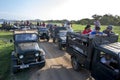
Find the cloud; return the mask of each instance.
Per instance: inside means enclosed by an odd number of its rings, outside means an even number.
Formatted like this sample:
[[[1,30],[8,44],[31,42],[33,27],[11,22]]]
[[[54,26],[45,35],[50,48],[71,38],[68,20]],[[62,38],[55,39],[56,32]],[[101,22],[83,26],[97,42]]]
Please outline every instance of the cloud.
[[[120,13],[118,5],[119,7],[119,0],[96,0],[98,1],[94,0],[23,0],[17,1],[19,0],[14,0],[14,2],[7,3],[5,9],[4,7],[0,5],[0,10],[1,10],[0,14],[2,18],[17,19],[17,18],[20,19],[45,19],[43,20],[50,19],[64,19],[75,20],[73,19],[78,20],[84,18],[91,18],[92,15],[96,14],[103,15],[109,13],[115,15],[119,15]]]
[[[77,19],[87,18],[91,18],[92,15],[97,14],[102,15],[110,13],[111,14],[115,15],[115,14],[119,15],[120,14],[118,4],[119,6],[119,0],[114,0],[116,1],[112,0],[96,0],[98,1],[94,0],[69,0],[59,6],[53,9],[53,11],[51,13],[52,17],[58,19],[64,19],[64,18],[72,20],[71,19],[79,20]]]

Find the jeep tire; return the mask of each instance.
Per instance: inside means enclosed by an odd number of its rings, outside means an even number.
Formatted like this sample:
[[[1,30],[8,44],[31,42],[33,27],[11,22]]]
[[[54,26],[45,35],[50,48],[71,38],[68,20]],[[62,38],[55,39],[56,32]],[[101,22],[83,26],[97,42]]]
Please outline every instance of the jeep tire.
[[[47,42],[49,42],[49,36],[47,36],[46,40],[47,38]]]
[[[16,65],[17,65],[17,61],[16,60],[12,60],[12,71],[13,73],[14,74],[18,72],[18,69],[14,67],[13,66]]]
[[[55,38],[53,36],[53,43],[55,43]]]
[[[71,57],[71,62],[72,66],[75,71],[80,71],[80,67],[81,69],[80,65],[77,60],[76,57],[72,56],[74,57]]]
[[[59,42],[58,44],[59,50],[62,50],[62,46]]]

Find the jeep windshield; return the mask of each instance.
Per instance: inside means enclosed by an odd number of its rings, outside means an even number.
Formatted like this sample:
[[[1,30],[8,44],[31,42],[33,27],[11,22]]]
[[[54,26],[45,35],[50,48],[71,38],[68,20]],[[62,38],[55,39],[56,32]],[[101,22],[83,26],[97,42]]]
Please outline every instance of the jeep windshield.
[[[39,28],[39,30],[38,28],[39,32],[44,33],[42,32],[47,32],[48,29],[46,28]]]
[[[32,34],[28,33],[30,34],[19,34],[15,35],[15,42],[19,42],[32,41],[37,41],[38,38],[36,34]]]
[[[16,49],[18,52],[19,53],[24,51],[28,51],[33,50],[31,51],[39,50],[40,49],[38,44],[35,42],[31,42],[27,43],[22,43],[18,44],[18,47],[17,45]]]
[[[62,37],[66,37],[67,32],[66,31],[64,32],[59,32],[59,36]]]

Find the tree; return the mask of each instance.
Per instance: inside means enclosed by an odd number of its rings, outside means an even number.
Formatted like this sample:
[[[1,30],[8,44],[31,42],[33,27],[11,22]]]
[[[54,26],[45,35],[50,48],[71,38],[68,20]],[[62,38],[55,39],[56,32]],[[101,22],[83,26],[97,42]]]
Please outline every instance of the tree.
[[[91,20],[87,18],[80,20],[80,24],[84,25],[89,24],[91,24]]]

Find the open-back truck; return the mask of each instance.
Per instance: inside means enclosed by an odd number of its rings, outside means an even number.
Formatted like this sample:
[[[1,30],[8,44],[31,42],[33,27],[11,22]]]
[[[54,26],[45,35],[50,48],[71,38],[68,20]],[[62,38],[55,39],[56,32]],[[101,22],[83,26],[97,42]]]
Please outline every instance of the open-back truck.
[[[91,38],[90,36],[86,36],[78,33],[68,32],[67,35],[66,47],[66,51],[70,54],[71,58],[71,62],[72,66],[75,71],[80,71],[81,67],[82,68],[89,70],[93,78],[95,78],[97,80],[120,80],[120,42],[118,42],[118,35],[112,35],[108,37],[109,36],[95,36]],[[108,65],[103,62],[106,62],[100,59],[105,58],[106,55],[112,56],[110,57],[113,61],[114,59],[114,63],[111,61],[109,65]]]

